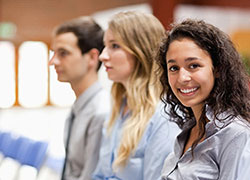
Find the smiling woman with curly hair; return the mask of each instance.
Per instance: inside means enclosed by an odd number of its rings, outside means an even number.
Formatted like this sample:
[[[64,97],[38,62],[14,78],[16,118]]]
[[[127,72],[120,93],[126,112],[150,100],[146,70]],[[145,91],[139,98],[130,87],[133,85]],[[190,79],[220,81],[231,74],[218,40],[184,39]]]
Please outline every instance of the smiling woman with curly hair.
[[[188,19],[178,24],[174,24],[171,30],[167,32],[167,36],[163,42],[158,55],[158,62],[162,70],[161,81],[163,89],[160,97],[167,107],[166,113],[183,129],[182,133],[177,137],[174,152],[166,158],[162,174],[163,179],[168,180],[205,180],[216,179],[225,180],[248,179],[250,175],[250,124],[250,92],[248,86],[249,78],[245,70],[241,59],[229,37],[223,32],[214,26],[203,21],[193,20]]]

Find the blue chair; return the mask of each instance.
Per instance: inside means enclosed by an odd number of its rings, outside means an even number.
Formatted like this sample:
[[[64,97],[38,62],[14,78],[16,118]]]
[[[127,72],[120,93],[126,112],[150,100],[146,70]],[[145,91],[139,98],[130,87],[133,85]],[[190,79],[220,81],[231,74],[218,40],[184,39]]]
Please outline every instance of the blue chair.
[[[39,171],[41,166],[45,159],[47,153],[48,143],[43,141],[35,141],[31,140],[29,145],[25,148],[27,148],[26,154],[20,160],[22,165],[28,165],[33,167],[37,169],[37,171]]]
[[[3,155],[4,155],[5,157],[8,152],[10,146],[13,140],[13,138],[10,132],[2,132],[0,138],[0,150]]]
[[[5,139],[1,142],[2,150],[2,151],[5,157],[4,158],[1,162],[0,175],[0,179],[14,179],[15,177],[18,173],[21,165],[19,161],[17,160],[18,154],[20,151],[23,144],[25,138],[21,137],[18,137],[18,138],[9,133],[7,133],[3,139]]]
[[[15,160],[20,162],[23,158],[24,159],[30,143],[30,139],[22,136],[19,137],[14,139],[14,137],[11,143],[8,148],[8,151],[6,153],[6,157],[9,157]]]

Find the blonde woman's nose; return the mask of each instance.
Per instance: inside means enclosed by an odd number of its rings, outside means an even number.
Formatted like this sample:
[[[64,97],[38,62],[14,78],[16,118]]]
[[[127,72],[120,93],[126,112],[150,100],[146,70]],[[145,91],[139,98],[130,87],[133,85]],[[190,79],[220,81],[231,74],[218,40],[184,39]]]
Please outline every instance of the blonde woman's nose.
[[[100,61],[103,61],[101,62],[108,60],[109,58],[108,52],[107,51],[107,47],[105,47],[101,53],[99,57]]]

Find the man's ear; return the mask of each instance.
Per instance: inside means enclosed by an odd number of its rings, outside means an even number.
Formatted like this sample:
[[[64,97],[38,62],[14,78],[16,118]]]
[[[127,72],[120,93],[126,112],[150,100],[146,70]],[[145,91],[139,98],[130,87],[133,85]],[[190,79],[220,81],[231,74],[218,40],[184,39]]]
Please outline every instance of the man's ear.
[[[98,64],[99,58],[99,54],[100,54],[98,50],[95,48],[91,49],[88,53],[89,57],[89,66],[93,67],[94,66],[96,68]]]

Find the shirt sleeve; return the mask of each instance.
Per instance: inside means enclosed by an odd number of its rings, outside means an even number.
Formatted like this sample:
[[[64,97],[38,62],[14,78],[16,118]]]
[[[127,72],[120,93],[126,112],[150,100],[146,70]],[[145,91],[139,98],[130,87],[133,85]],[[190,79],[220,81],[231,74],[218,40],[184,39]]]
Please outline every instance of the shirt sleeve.
[[[163,167],[164,161],[168,155],[169,153],[173,151],[174,143],[176,137],[180,130],[176,124],[172,122],[169,122],[167,118],[162,116],[160,113],[158,116],[154,117],[155,118],[154,123],[151,134],[148,140],[147,146],[145,151],[144,170],[144,180],[156,180],[160,179],[161,175],[161,171]]]
[[[244,147],[243,151],[239,164],[237,179],[238,180],[249,179],[250,175],[250,163],[249,165],[250,161],[250,141],[248,137],[248,142],[246,144],[245,149]]]
[[[249,133],[247,133],[241,132],[232,139],[224,149],[224,150],[221,157],[220,164],[220,171],[219,180],[239,180],[248,179],[250,176],[250,168],[249,164],[250,160],[250,138]]]

